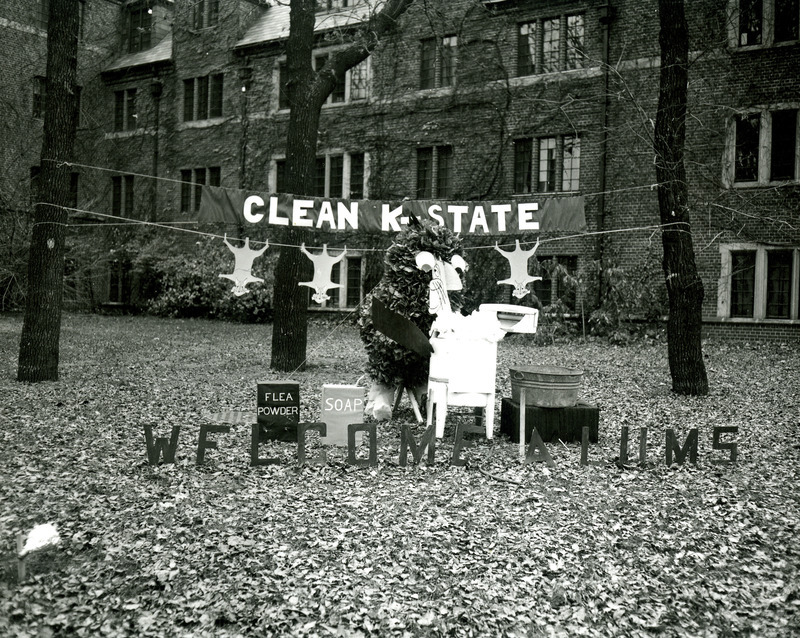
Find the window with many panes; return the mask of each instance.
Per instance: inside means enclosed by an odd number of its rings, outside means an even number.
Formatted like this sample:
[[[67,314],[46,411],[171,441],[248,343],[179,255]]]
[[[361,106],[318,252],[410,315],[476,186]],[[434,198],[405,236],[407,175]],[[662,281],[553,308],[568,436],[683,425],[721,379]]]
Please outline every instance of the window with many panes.
[[[574,281],[574,276],[577,270],[577,255],[559,255],[551,257],[542,257],[540,264],[540,271],[538,275],[543,279],[533,282],[533,291],[543,306],[552,306],[560,302],[568,310],[574,310],[576,306],[576,287]]]
[[[211,27],[217,24],[219,20],[219,0],[193,0],[193,25],[195,29],[201,29]]]
[[[223,113],[223,91],[224,83],[222,72],[200,77],[184,79],[183,121],[201,120],[222,117]]]
[[[137,92],[135,88],[130,88],[114,92],[114,125],[113,130],[117,132],[134,130],[138,128],[138,118],[136,104],[136,100]]]
[[[732,22],[736,35],[736,43],[738,47],[759,46],[769,46],[789,42],[796,42],[800,37],[800,0],[737,0],[733,2],[735,9],[735,18]]]
[[[454,162],[454,155],[452,146],[440,146],[417,148],[417,176],[416,195],[417,199],[443,199],[451,197],[453,192]]]
[[[514,164],[514,193],[576,191],[580,189],[580,136],[574,135],[541,137],[537,139],[529,138],[516,139],[513,144]]]
[[[585,34],[584,15],[574,14],[534,20],[519,24],[517,38],[517,75],[522,76],[581,68],[585,60]]]
[[[203,185],[216,186],[220,186],[221,178],[221,172],[220,167],[208,167],[206,168],[182,169],[180,175],[181,186],[180,197],[180,211],[186,213],[195,212],[199,210]]]
[[[752,244],[720,245],[721,257],[721,268],[720,289],[718,293],[718,316],[725,318],[747,319],[798,320],[798,303],[800,299],[800,249]]]
[[[338,81],[333,90],[326,100],[326,104],[338,104],[362,101],[367,99],[370,68],[369,57],[356,66],[346,71],[344,81]],[[282,61],[278,65],[278,109],[290,109],[290,83],[286,63]],[[314,68],[318,71],[322,70],[329,60],[329,53],[314,55]]]
[[[32,116],[35,118],[40,119],[44,118],[46,93],[46,78],[42,76],[34,76],[32,84]]]
[[[338,10],[354,6],[354,4],[359,0],[317,0],[316,7],[316,12],[322,12]]]
[[[457,42],[457,36],[452,35],[439,38],[428,38],[421,41],[420,50],[420,89],[429,89],[453,86],[455,81]]]
[[[753,184],[767,184],[771,182],[794,181],[800,179],[800,125],[797,108],[783,108],[749,113],[734,117],[730,131],[731,137],[729,145],[730,161],[726,165],[731,166],[727,181],[742,185]]]
[[[152,10],[143,2],[131,7],[128,12],[128,25],[127,38],[128,52],[133,53],[150,48],[151,44],[152,14]]]
[[[313,192],[306,194],[315,197],[327,197],[341,199],[364,199],[366,195],[366,157],[364,153],[342,153],[332,152],[320,156],[316,159],[313,183]],[[288,192],[286,182],[286,159],[275,159],[274,182],[274,192],[281,193]]]
[[[309,288],[309,300],[308,305],[312,308],[341,309],[352,309],[358,307],[364,299],[363,281],[365,264],[361,255],[353,254],[349,249],[347,255],[339,262],[333,265],[331,271],[331,282],[342,285],[336,288],[332,288],[327,291],[329,298],[320,304],[311,300],[311,292]],[[336,254],[336,250],[331,250],[332,254]]]
[[[134,207],[134,175],[121,175],[111,177],[112,185],[112,196],[111,209],[113,215],[128,218],[133,217]]]

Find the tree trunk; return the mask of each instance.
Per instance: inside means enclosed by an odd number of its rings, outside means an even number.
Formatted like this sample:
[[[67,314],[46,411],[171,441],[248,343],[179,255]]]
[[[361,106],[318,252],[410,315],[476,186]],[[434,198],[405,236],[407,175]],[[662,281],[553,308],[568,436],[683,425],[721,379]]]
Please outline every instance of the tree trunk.
[[[67,214],[64,208],[70,201],[70,167],[66,162],[72,161],[77,119],[77,47],[79,28],[79,13],[78,0],[51,0],[48,19],[47,55],[44,125],[40,171],[35,196],[34,219],[29,258],[27,295],[18,362],[18,380],[32,382],[58,379],[59,346],[63,287],[64,254]]]
[[[312,69],[312,57],[315,43],[314,30],[317,0],[290,0],[290,31],[286,46],[290,114],[287,138],[286,173],[287,189],[291,194],[308,196],[313,190],[319,120],[323,104],[334,88],[338,78],[343,80],[346,71],[366,59],[380,37],[394,28],[398,17],[412,4],[413,0],[389,0],[381,11],[372,15],[365,27],[355,34],[349,46],[332,54],[329,62],[319,74]],[[311,280],[311,263],[299,250],[299,244],[309,241],[309,231],[290,227],[282,234],[282,245],[276,267],[273,299],[274,313],[271,361],[271,367],[276,370],[290,372],[304,367],[306,359],[308,288],[299,286],[297,282]]]
[[[688,87],[688,31],[683,0],[659,0],[661,61],[659,97],[654,136],[660,218],[662,226],[663,266],[669,301],[669,315],[667,324],[668,358],[674,391],[680,394],[703,395],[708,393],[708,382],[702,354],[702,305],[704,294],[703,285],[697,271],[690,227],[688,200],[688,187],[684,162],[685,133]]]

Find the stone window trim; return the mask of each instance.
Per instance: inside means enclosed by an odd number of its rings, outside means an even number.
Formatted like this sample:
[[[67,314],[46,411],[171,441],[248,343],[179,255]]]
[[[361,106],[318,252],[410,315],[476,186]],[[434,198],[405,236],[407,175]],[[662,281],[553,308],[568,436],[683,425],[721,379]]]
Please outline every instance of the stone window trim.
[[[796,38],[776,37],[776,14],[780,7],[787,0],[761,0],[754,3],[753,0],[728,0],[728,42],[730,50],[739,51],[750,51],[766,48],[796,45],[800,40],[800,15],[793,16],[793,21]],[[752,35],[748,35],[745,31],[742,24],[742,12],[744,4],[750,4],[761,5],[758,28],[758,33],[755,42],[748,42],[747,39],[754,39]],[[783,24],[787,24],[784,19]],[[800,14],[800,6],[798,10]]]
[[[345,72],[344,86],[334,90],[323,105],[323,109],[336,108],[348,105],[369,103],[369,87],[371,80],[371,57],[368,57],[358,65]],[[274,112],[289,113],[289,96],[284,77],[286,66],[286,56],[281,56],[276,61],[273,69],[274,103]],[[314,51],[312,59],[315,69],[321,60],[333,53],[336,49],[327,48],[323,50]]]
[[[795,184],[800,183],[800,103],[778,103],[767,107],[754,108],[736,112],[727,119],[724,153],[722,165],[722,182],[725,187],[739,189],[744,188],[773,187],[780,184]],[[793,111],[797,111],[794,147],[794,178],[771,180],[773,146],[773,113],[780,111]],[[737,134],[737,123],[741,118],[758,115],[759,129],[758,150],[757,161],[758,165],[756,179],[750,180],[737,180],[736,176]]]
[[[753,242],[742,242],[740,243],[720,243],[719,248],[721,258],[720,275],[717,288],[717,321],[755,323],[800,324],[800,247],[770,245]],[[790,251],[792,255],[790,290],[790,306],[788,318],[767,318],[768,292],[768,252]],[[750,252],[755,253],[755,263],[753,281],[753,311],[752,316],[731,317],[733,265],[733,253]]]
[[[368,187],[370,172],[370,153],[361,151],[344,151],[340,149],[331,149],[317,155],[317,162],[325,161],[324,188],[324,195],[319,196],[340,199],[350,199],[354,189],[360,196],[352,199],[369,199]],[[276,155],[270,162],[268,181],[271,192],[278,193],[283,190],[279,173],[285,165],[286,159],[284,155]],[[360,187],[352,184],[353,174],[359,175],[362,181]],[[331,170],[333,166],[341,166],[341,176],[333,176]],[[331,185],[341,183],[341,193],[331,192]]]

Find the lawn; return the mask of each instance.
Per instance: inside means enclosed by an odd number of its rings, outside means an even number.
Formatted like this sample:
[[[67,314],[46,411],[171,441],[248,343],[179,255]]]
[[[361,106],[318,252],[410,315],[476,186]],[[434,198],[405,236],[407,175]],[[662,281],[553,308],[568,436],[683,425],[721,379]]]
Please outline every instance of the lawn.
[[[519,463],[517,446],[502,436],[464,449],[467,467],[451,467],[452,418],[433,464],[398,466],[400,425],[414,420],[405,401],[392,422],[378,425],[378,468],[348,466],[344,449],[329,450],[327,466],[297,468],[295,444],[264,444],[260,455],[281,458],[281,464],[251,468],[249,415],[255,412],[255,384],[288,377],[301,383],[301,421],[318,421],[320,388],[325,383],[362,383],[366,358],[354,326],[316,318],[309,326],[308,368],[282,376],[269,371],[271,327],[146,318],[66,315],[62,324],[60,381],[31,385],[14,381],[21,317],[0,315],[0,473],[0,636],[800,636],[800,349],[797,344],[736,347],[713,341],[704,345],[711,389],[708,398],[685,398],[672,395],[663,342],[619,347],[601,343],[536,346],[523,334],[506,337],[498,351],[498,396],[510,396],[508,366],[537,363],[577,366],[585,370],[581,398],[601,408],[600,443],[590,446],[589,459],[603,464],[580,466],[580,443],[547,443],[556,467]],[[27,558],[27,579],[18,583],[15,535],[45,521],[57,525],[62,543]],[[157,436],[168,436],[173,425],[181,426],[176,463],[152,466],[147,461],[143,426],[150,424]],[[692,428],[699,429],[698,464],[665,466],[665,432],[671,427],[683,443]],[[247,414],[226,433],[215,434],[202,466],[195,465],[199,426],[238,410]],[[648,427],[648,465],[643,468],[616,464],[621,427],[630,427],[632,457],[638,449],[638,427]],[[711,446],[715,426],[737,426],[735,465],[713,464],[730,453]]]

